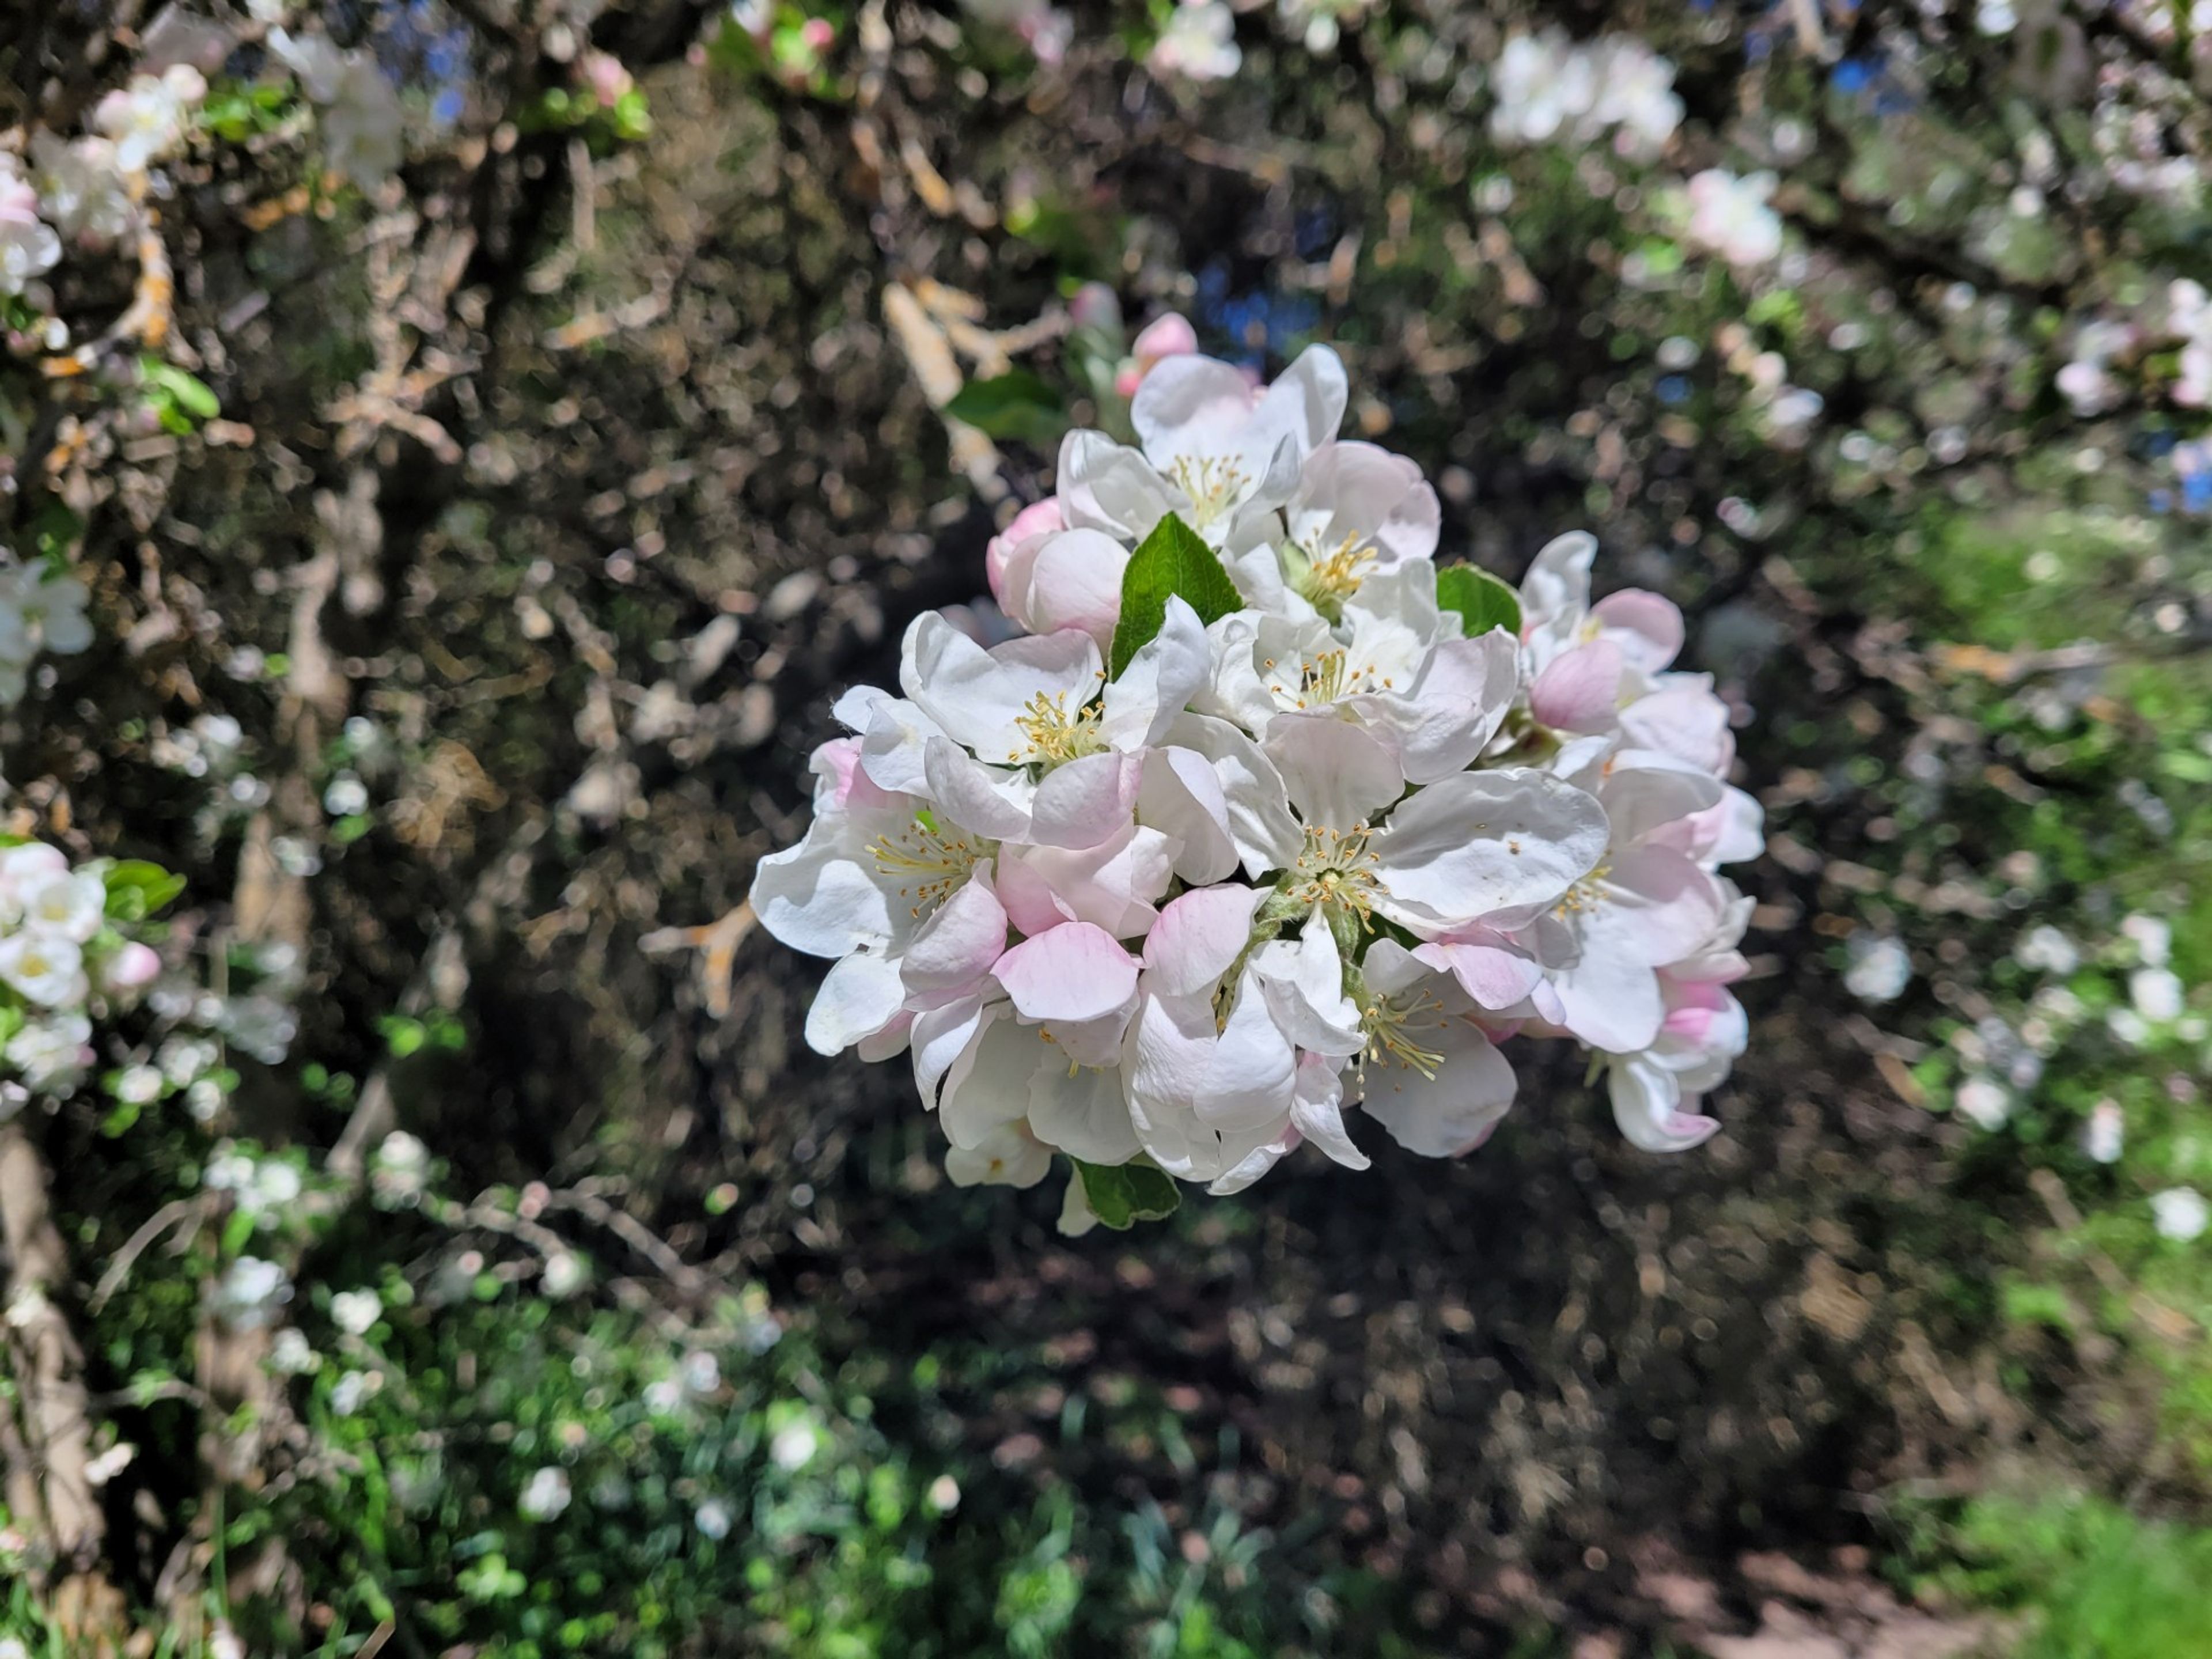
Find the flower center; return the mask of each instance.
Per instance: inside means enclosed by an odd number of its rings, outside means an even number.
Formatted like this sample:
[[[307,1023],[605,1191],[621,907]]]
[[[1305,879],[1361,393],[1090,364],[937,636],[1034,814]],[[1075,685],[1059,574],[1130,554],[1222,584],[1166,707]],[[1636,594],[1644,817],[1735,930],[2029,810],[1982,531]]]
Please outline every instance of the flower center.
[[[1610,872],[1610,864],[1601,864],[1570,888],[1555,908],[1554,915],[1563,921],[1573,916],[1589,914],[1606,902],[1602,884]]]
[[[1370,547],[1359,547],[1358,537],[1347,534],[1334,550],[1322,556],[1308,549],[1296,550],[1291,556],[1295,562],[1290,585],[1331,623],[1340,620],[1344,602],[1355,594],[1378,554]]]
[[[1316,826],[1306,826],[1304,848],[1284,890],[1301,908],[1322,910],[1344,918],[1356,918],[1362,931],[1372,931],[1372,902],[1382,888],[1375,870],[1378,857],[1368,848],[1373,831],[1363,823],[1346,833]]]
[[[1239,462],[1235,458],[1178,456],[1170,467],[1170,477],[1193,504],[1192,527],[1201,532],[1236,504],[1243,494],[1246,480]]]
[[[1267,689],[1281,708],[1300,709],[1333,705],[1352,695],[1376,688],[1390,689],[1395,682],[1390,677],[1379,676],[1374,664],[1355,664],[1347,649],[1328,649],[1298,661],[1296,684],[1290,684],[1288,674],[1269,681]],[[1262,665],[1273,674],[1281,665],[1271,659]]]
[[[917,815],[898,830],[880,836],[866,848],[881,873],[902,879],[899,895],[912,901],[910,915],[918,921],[939,907],[966,882],[975,866],[995,850],[992,842],[939,827],[931,814]]]
[[[1100,729],[1103,706],[1091,702],[1070,713],[1067,708],[1068,693],[1036,693],[1013,723],[1026,741],[1026,752],[1020,747],[1009,750],[1009,761],[1040,763],[1048,769],[1085,756],[1103,752],[1107,746]]]
[[[1435,1025],[1443,1009],[1440,1001],[1426,991],[1372,1002],[1361,1010],[1362,1031],[1368,1042],[1359,1063],[1403,1066],[1433,1082],[1444,1060],[1442,1052],[1425,1047],[1419,1039]]]

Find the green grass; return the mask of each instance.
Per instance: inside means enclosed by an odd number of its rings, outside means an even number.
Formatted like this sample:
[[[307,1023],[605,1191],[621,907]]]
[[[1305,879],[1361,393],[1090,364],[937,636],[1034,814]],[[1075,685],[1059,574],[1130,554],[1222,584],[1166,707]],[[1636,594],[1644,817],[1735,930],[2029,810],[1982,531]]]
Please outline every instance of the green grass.
[[[1974,1499],[1953,1522],[1936,1528],[1928,1540],[1958,1559],[1929,1577],[1936,1588],[2018,1615],[2021,1630],[2009,1659],[2201,1659],[2212,1651],[2212,1529],[2144,1521],[2100,1498],[2071,1495],[2026,1500],[2008,1497]]]

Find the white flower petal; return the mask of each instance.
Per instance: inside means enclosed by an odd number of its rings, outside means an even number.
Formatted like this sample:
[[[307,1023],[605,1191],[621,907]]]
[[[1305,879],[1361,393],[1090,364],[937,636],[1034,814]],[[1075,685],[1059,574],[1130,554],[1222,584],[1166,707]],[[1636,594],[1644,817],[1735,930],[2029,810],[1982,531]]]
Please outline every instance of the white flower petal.
[[[1376,908],[1416,932],[1462,925],[1496,912],[1553,902],[1594,867],[1605,850],[1608,827],[1596,799],[1547,774],[1530,769],[1501,769],[1454,775],[1423,789],[1396,808],[1370,844],[1384,891]]]

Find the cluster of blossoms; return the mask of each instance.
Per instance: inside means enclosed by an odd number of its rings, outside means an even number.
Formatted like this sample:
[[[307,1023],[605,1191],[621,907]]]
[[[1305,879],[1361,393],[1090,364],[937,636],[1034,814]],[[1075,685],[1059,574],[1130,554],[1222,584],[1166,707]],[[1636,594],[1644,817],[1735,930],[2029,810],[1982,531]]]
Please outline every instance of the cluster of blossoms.
[[[275,27],[266,38],[270,53],[294,74],[302,93],[320,112],[319,125],[327,167],[367,190],[397,171],[404,158],[404,113],[396,91],[371,52],[361,48],[341,50],[325,35],[294,34]]]
[[[137,75],[126,88],[111,91],[94,107],[89,134],[69,140],[40,129],[30,133],[28,163],[11,150],[0,148],[0,295],[27,297],[40,311],[52,311],[51,301],[36,284],[60,263],[66,246],[100,251],[127,238],[141,222],[151,167],[181,151],[208,86],[197,70],[179,64],[158,76]],[[48,332],[47,349],[58,349],[67,339]]]
[[[1573,41],[1559,28],[1509,40],[1491,72],[1492,136],[1500,144],[1525,145],[1559,142],[1585,147],[1611,131],[1617,152],[1626,158],[1648,160],[1660,154],[1684,117],[1683,101],[1673,89],[1674,65],[1634,36],[1611,34],[1587,42]]]
[[[1705,169],[1690,179],[1686,189],[1690,213],[1685,234],[1693,246],[1717,254],[1740,269],[1751,269],[1773,262],[1783,251],[1783,222],[1769,203],[1777,183],[1776,175],[1766,171],[1742,177],[1723,169]]]
[[[44,562],[24,564],[4,562],[4,550],[0,550],[0,709],[21,701],[27,687],[30,665],[40,650],[70,655],[88,648],[94,636],[84,610],[88,595],[82,584],[71,577],[54,573]]]
[[[1315,347],[1264,391],[1232,365],[1182,352],[1152,364],[1131,405],[1139,448],[1079,430],[1060,449],[1057,495],[1026,510],[988,550],[990,585],[1022,635],[988,649],[939,614],[920,617],[903,640],[899,695],[855,687],[835,708],[848,732],[815,751],[815,819],[800,844],[763,860],[751,894],[762,924],[788,945],[836,960],[806,1024],[812,1047],[878,1060],[908,1052],[921,1097],[945,1122],[954,1180],[1034,1183],[1059,1150],[1085,1166],[1147,1161],[1179,1179],[1237,1191],[1306,1139],[1352,1169],[1369,1164],[1345,1121],[1351,1103],[1417,1153],[1451,1156],[1481,1144],[1514,1101],[1515,1073],[1498,1045],[1512,1036],[1572,1036],[1602,1057],[1619,1123],[1638,1146],[1694,1146],[1717,1127],[1695,1108],[1745,1043],[1744,1016],[1729,992],[1751,904],[1714,872],[1759,848],[1759,808],[1724,781],[1734,757],[1727,710],[1706,677],[1673,671],[1683,619],[1666,599],[1635,590],[1590,603],[1591,538],[1567,535],[1541,552],[1519,593],[1468,567],[1437,568],[1438,500],[1412,461],[1337,435],[1348,392],[1336,355]]]
[[[43,129],[0,134],[0,296],[29,298],[38,312],[52,313],[52,299],[37,286],[71,248],[100,252],[125,244],[149,222],[145,204],[163,191],[153,169],[185,151],[210,90],[199,69],[181,62],[131,77],[127,86],[110,91],[94,106],[85,135],[68,139]],[[295,76],[303,94],[321,110],[320,125],[329,165],[366,187],[392,171],[400,161],[404,115],[395,91],[368,52],[341,50],[322,35],[293,35],[273,25],[266,29],[270,58]],[[246,25],[225,29],[209,25],[204,27],[216,50],[246,36]],[[51,322],[43,345],[55,350],[66,344],[66,333]],[[282,9],[263,5],[261,22],[272,23]]]
[[[1178,0],[1146,58],[1146,67],[1158,76],[1200,82],[1225,79],[1234,76],[1242,64],[1242,52],[1234,38],[1234,14],[1224,0]]]
[[[74,1090],[93,1062],[92,1016],[104,1002],[134,998],[160,971],[160,959],[149,946],[127,938],[110,918],[110,890],[106,866],[73,866],[62,850],[33,841],[0,847],[0,1115],[11,1115],[33,1094],[60,1097]]]

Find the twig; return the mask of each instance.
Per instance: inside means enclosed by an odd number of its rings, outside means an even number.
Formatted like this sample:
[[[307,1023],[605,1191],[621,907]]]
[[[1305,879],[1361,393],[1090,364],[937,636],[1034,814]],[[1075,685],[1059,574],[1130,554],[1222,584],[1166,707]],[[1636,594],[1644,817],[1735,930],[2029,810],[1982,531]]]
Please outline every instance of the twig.
[[[198,1206],[191,1200],[177,1200],[164,1206],[138,1229],[123,1246],[100,1279],[87,1304],[87,1312],[96,1316],[115,1291],[124,1285],[136,1261],[163,1232],[196,1213]]]
[[[93,1567],[105,1534],[105,1517],[87,1474],[92,1440],[81,1350],[61,1313],[45,1291],[67,1277],[65,1247],[52,1218],[46,1167],[19,1121],[0,1127],[0,1236],[4,1237],[8,1269],[8,1322],[14,1333],[9,1346],[19,1398],[21,1436],[40,1470],[40,1498],[56,1560],[82,1572]]]
[[[667,1279],[687,1296],[698,1294],[704,1286],[704,1276],[686,1262],[672,1248],[633,1216],[589,1193],[575,1189],[554,1190],[547,1199],[547,1208],[571,1210],[614,1233],[649,1261]]]

